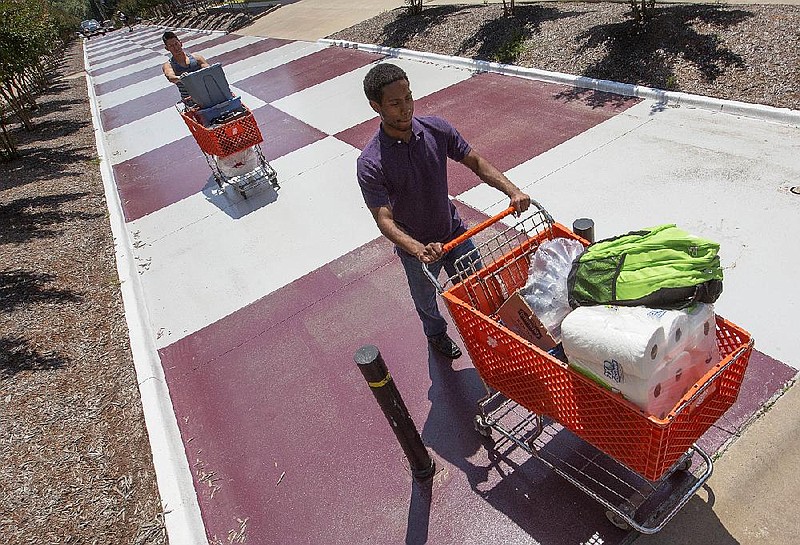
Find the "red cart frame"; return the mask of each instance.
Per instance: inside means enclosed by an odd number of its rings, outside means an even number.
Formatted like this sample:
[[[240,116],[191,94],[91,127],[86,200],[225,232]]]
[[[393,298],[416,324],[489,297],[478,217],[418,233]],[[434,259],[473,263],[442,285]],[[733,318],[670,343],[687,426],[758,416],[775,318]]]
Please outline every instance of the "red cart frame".
[[[441,283],[424,267],[443,299],[477,371],[491,393],[496,391],[533,414],[548,417],[648,481],[658,481],[671,473],[698,449],[694,444],[734,403],[738,395],[753,346],[753,340],[746,331],[718,316],[716,320],[716,337],[722,360],[694,385],[663,420],[647,414],[619,394],[603,388],[549,353],[544,351],[505,327],[495,313],[511,294],[526,284],[531,256],[543,241],[563,236],[589,244],[552,218],[538,203],[533,202],[530,210],[511,225],[497,224],[515,211],[510,208],[473,228],[443,247],[446,253],[472,236],[477,248],[460,259],[456,267],[463,272]],[[476,421],[479,431],[493,422],[480,413]],[[653,533],[650,529],[624,517],[639,531]]]
[[[176,106],[182,118],[204,155],[219,188],[223,189],[223,183],[231,184],[243,198],[247,199],[248,191],[265,183],[269,183],[276,192],[280,188],[276,172],[265,158],[260,145],[263,140],[263,136],[251,111],[245,106],[245,114],[224,123],[207,127],[198,120],[196,108],[188,108],[180,101]],[[249,148],[254,148],[259,166],[247,173],[232,177],[225,174],[218,164],[218,160]]]

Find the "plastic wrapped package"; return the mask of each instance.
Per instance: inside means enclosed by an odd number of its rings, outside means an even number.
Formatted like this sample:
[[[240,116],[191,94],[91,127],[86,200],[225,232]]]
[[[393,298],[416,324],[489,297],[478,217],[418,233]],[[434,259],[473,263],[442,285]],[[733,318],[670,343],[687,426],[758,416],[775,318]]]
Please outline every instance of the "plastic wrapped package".
[[[224,157],[217,157],[217,165],[222,173],[227,177],[231,178],[249,173],[259,166],[259,158],[254,146]]]
[[[585,247],[577,240],[560,237],[543,242],[534,253],[530,261],[528,282],[521,292],[528,304],[556,342],[560,342],[561,334],[561,322],[568,313],[572,310],[568,301],[567,279],[572,266],[573,260],[583,253]]]

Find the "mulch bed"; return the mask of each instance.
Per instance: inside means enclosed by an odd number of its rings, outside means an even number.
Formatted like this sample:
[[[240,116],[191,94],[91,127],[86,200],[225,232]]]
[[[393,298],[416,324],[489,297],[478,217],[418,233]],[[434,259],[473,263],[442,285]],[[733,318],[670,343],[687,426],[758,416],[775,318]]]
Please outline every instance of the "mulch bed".
[[[121,298],[114,249],[90,113],[80,42],[68,48],[53,85],[38,99],[39,109],[33,113],[35,131],[13,128],[21,157],[0,166],[0,407],[0,535],[5,544],[163,544],[167,541]]]
[[[658,4],[648,25],[640,29],[626,14],[629,10],[628,2],[538,2],[518,4],[514,16],[504,18],[502,5],[475,6],[451,5],[425,7],[420,15],[412,16],[403,8],[392,10],[337,33],[331,38],[486,60],[497,60],[513,53],[516,58],[512,63],[520,66],[733,100],[800,110],[800,5]]]

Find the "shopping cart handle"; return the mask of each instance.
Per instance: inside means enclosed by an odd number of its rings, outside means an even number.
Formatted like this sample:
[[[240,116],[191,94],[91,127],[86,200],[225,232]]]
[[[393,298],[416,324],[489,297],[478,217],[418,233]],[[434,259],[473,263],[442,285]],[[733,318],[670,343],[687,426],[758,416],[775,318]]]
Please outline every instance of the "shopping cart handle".
[[[445,255],[457,246],[473,236],[515,212],[515,208],[511,206],[498,214],[469,229],[461,235],[454,239],[444,245],[442,250]]]

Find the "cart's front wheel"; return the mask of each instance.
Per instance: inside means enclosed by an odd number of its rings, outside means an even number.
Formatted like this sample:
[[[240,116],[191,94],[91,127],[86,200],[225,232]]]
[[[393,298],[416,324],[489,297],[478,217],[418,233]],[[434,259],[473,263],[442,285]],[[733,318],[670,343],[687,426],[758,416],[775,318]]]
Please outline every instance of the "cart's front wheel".
[[[491,437],[492,433],[491,426],[486,422],[486,418],[482,415],[479,414],[474,417],[474,427],[477,432],[482,435],[486,437]]]
[[[605,514],[608,520],[615,526],[623,530],[629,530],[630,526],[628,522],[618,514],[610,510],[606,510]]]

